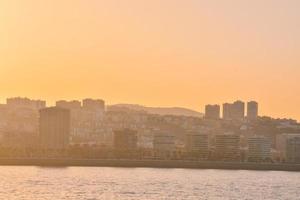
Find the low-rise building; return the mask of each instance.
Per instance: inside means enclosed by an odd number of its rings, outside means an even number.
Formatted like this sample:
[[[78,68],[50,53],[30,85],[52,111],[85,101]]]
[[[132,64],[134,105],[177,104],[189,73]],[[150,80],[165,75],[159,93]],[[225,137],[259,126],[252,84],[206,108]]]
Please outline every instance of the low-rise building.
[[[208,157],[209,151],[209,141],[208,136],[207,134],[203,134],[196,132],[188,132],[185,137],[185,148],[188,155],[189,156],[191,156],[205,159],[206,158]]]
[[[215,136],[215,150],[214,154],[216,159],[220,160],[229,161],[235,161],[240,160],[240,137],[239,135],[231,134],[221,134]]]
[[[132,150],[136,150],[137,148],[138,139],[137,136],[137,132],[136,130],[128,129],[123,129],[119,130],[115,130],[114,133],[113,141],[114,145],[114,149],[121,150],[129,151]]]
[[[280,159],[281,161],[293,163],[300,163],[300,133],[296,134],[297,133],[294,133],[290,134],[282,134],[277,136],[276,141],[276,146],[278,153],[279,151]]]
[[[154,156],[158,158],[160,158],[164,159],[172,157],[175,152],[175,137],[173,134],[165,132],[158,132],[154,134],[153,143]]]
[[[248,161],[270,161],[271,159],[271,140],[268,138],[261,136],[253,136],[248,138]]]

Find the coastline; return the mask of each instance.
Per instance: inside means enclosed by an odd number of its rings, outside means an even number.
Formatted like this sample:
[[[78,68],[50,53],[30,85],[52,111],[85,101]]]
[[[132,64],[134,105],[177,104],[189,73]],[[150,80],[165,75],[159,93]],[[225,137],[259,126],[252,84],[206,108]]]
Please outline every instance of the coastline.
[[[116,167],[139,168],[175,168],[198,169],[213,169],[236,170],[251,170],[274,171],[300,171],[300,164],[285,164],[263,163],[249,163],[237,162],[203,161],[192,161],[170,160],[136,160],[114,159],[54,159],[46,158],[48,159],[29,158],[31,159],[17,158],[12,159],[10,158],[0,158],[0,166],[34,166],[73,167]]]

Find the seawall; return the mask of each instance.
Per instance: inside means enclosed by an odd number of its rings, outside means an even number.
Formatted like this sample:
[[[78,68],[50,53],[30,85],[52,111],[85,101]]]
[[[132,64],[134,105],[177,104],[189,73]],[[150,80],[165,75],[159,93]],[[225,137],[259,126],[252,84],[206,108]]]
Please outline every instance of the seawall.
[[[224,162],[202,161],[185,161],[173,160],[169,161],[165,160],[133,160],[111,159],[26,159],[22,158],[16,159],[10,159],[0,159],[0,165],[5,166],[60,166],[67,167],[71,166],[94,167],[119,167],[142,168],[178,168],[201,169],[216,169],[239,170],[261,170],[284,171],[300,171],[300,164],[284,164],[262,163],[253,163],[231,162]]]

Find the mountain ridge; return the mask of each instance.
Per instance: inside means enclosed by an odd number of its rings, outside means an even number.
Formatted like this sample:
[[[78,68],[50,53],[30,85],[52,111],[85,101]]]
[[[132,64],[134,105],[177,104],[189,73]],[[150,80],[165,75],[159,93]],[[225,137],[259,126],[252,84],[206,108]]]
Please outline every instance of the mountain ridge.
[[[144,111],[151,114],[168,115],[179,115],[197,117],[203,117],[203,113],[190,109],[182,107],[155,107],[145,106],[137,104],[127,104],[122,103],[118,104],[109,105],[108,108],[108,109],[115,108],[124,108],[137,111]]]

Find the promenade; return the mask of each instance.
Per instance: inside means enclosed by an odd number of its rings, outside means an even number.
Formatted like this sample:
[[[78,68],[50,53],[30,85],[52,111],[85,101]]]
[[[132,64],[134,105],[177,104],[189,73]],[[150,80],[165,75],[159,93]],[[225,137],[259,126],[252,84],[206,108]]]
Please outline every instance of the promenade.
[[[178,168],[201,169],[215,169],[238,170],[258,170],[281,171],[300,171],[300,164],[285,164],[263,163],[253,163],[237,162],[203,161],[193,161],[171,160],[134,160],[112,159],[47,159],[35,159],[15,158],[13,159],[9,158],[5,159],[1,158],[0,161],[0,165],[5,166],[42,166],[69,167],[73,166],[90,167],[119,167],[142,168]]]

